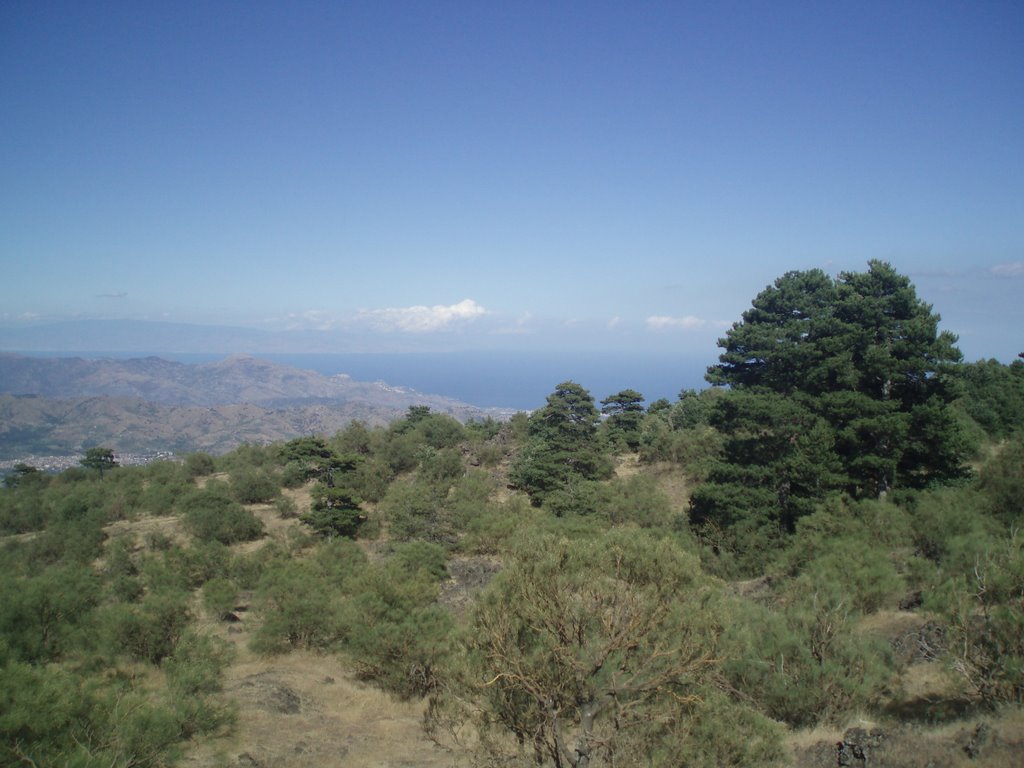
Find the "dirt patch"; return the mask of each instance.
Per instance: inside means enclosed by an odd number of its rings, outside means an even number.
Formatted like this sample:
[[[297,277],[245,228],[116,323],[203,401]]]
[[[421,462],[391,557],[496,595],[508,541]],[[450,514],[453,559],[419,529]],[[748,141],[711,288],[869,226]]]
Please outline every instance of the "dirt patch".
[[[691,483],[679,466],[669,463],[659,463],[643,470],[653,476],[660,491],[667,496],[673,509],[685,512],[689,507],[690,497],[692,490]]]
[[[732,592],[739,597],[751,600],[761,600],[768,599],[771,595],[772,583],[772,578],[766,575],[752,579],[737,581],[733,582],[729,585]]]
[[[160,541],[185,547],[190,541],[190,537],[184,528],[179,517],[175,516],[146,516],[133,520],[120,520],[106,526],[103,530],[109,540],[124,537],[134,539],[136,550],[148,549],[150,544]]]
[[[458,619],[464,618],[470,611],[478,594],[490,581],[500,569],[501,563],[499,558],[491,556],[458,556],[451,559],[447,565],[450,579],[442,585],[438,600],[444,606]]]
[[[616,457],[614,471],[617,478],[624,479],[637,475],[640,471],[639,454],[631,453],[628,454],[622,454]]]
[[[404,702],[358,682],[339,657],[297,651],[281,657],[257,658],[242,650],[239,661],[229,669],[224,694],[237,706],[238,722],[234,735],[196,746],[183,764],[195,768],[219,768],[223,766],[256,766],[264,768],[332,768],[343,765],[352,768],[447,767],[459,765],[457,758],[429,741],[422,731],[423,702]]]
[[[906,725],[894,727],[870,724],[860,725],[833,732],[817,731],[795,735],[791,739],[795,768],[824,768],[838,765],[871,766],[878,768],[1008,768],[1024,765],[1024,715],[1018,711],[998,716],[961,720],[941,728]]]

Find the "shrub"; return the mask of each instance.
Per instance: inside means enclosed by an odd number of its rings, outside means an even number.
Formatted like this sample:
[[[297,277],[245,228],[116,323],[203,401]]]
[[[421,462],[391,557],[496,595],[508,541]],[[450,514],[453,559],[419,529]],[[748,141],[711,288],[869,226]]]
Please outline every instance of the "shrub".
[[[1004,702],[1024,703],[1024,570],[1024,540],[1015,532],[1000,541],[974,538],[964,543],[964,548],[973,552],[973,566],[955,573],[929,597],[926,605],[944,616],[947,622],[947,644],[951,668],[985,704],[994,705]]]
[[[454,656],[454,664],[465,671],[452,677],[452,685],[438,692],[435,700],[457,712],[459,706],[486,731],[488,725],[506,731],[508,745],[525,742],[534,749],[537,762],[561,762],[573,747],[599,765],[644,764],[657,745],[647,740],[673,721],[682,704],[698,703],[697,693],[713,680],[721,622],[715,588],[701,575],[697,559],[676,548],[670,540],[634,530],[615,529],[586,538],[572,539],[556,535],[528,534],[514,544],[502,570],[490,583],[477,602],[464,641],[465,651]],[[495,757],[513,758],[503,750],[499,738]]]
[[[353,596],[343,604],[342,622],[348,627],[342,644],[353,659],[362,677],[373,681],[387,690],[404,697],[425,695],[436,686],[438,669],[449,648],[453,626],[449,613],[436,604],[438,559],[442,549],[419,542],[403,546],[385,565],[367,568],[353,587]]]
[[[166,659],[163,666],[171,690],[176,694],[183,696],[194,696],[220,692],[222,688],[224,671],[233,657],[233,648],[224,640],[190,630],[184,633],[171,656]]]
[[[207,476],[214,473],[215,469],[215,464],[212,456],[204,452],[190,453],[185,457],[183,465],[186,476],[191,479],[199,477]]]
[[[202,490],[193,492],[185,497],[181,503],[185,524],[193,535],[201,541],[215,541],[225,544],[256,539],[263,535],[264,527],[261,521],[235,501],[216,491]]]
[[[992,514],[1006,525],[1019,524],[1021,516],[1024,497],[1024,439],[1018,437],[1001,447],[982,469],[978,487],[989,503]]]
[[[231,493],[235,500],[243,504],[265,503],[273,500],[280,495],[280,481],[265,470],[239,470],[231,475]]]
[[[100,600],[100,586],[98,577],[90,568],[83,566],[60,566],[48,568],[41,575],[30,577],[0,576],[0,643],[13,658],[29,662],[39,663],[57,660],[75,645],[76,635]]]
[[[888,648],[876,639],[860,635],[853,630],[859,615],[848,603],[831,595],[814,595],[777,613],[758,605],[738,603],[733,606],[733,615],[726,624],[724,669],[729,685],[754,703],[765,715],[798,727],[836,721],[865,706],[878,696],[891,676],[892,663]]]
[[[235,608],[239,590],[238,585],[232,580],[225,578],[216,578],[206,582],[203,587],[203,603],[207,610],[221,620],[227,618]]]
[[[341,594],[339,583],[327,581],[315,562],[287,560],[271,563],[261,578],[255,596],[255,605],[263,620],[253,636],[252,647],[259,652],[282,652],[292,648],[325,648],[339,640],[345,629],[338,615]]]
[[[624,744],[622,750],[629,763],[635,765],[672,765],[693,768],[779,768],[789,764],[782,727],[749,706],[733,701],[714,688],[706,688],[691,700],[680,704],[677,712]]]
[[[455,535],[453,522],[445,507],[444,498],[439,487],[423,482],[397,482],[392,484],[381,504],[381,510],[388,521],[390,534],[393,540],[400,541],[420,540],[449,545],[455,542]]]
[[[337,537],[354,538],[366,517],[362,511],[359,498],[347,489],[318,485],[314,492],[314,500],[310,510],[300,516],[300,520],[318,534],[327,538]]]
[[[275,510],[281,519],[291,519],[299,516],[298,507],[294,500],[289,496],[281,496],[275,501],[274,506]]]
[[[187,593],[167,591],[148,595],[145,599],[134,605],[113,605],[105,607],[101,620],[101,626],[106,633],[111,649],[117,653],[123,653],[135,660],[158,663],[173,653],[191,617],[188,607],[189,597]]]
[[[359,497],[369,502],[376,503],[382,500],[386,494],[390,484],[394,477],[391,467],[383,461],[374,458],[359,463],[354,470],[346,475],[345,482]]]
[[[422,572],[435,582],[447,578],[448,574],[447,565],[448,552],[442,547],[431,543],[419,541],[414,541],[396,545],[388,562],[390,567],[397,572],[410,577]]]
[[[644,528],[659,527],[668,527],[679,516],[672,510],[669,500],[657,487],[652,479],[645,475],[636,475],[625,479],[616,479],[602,488],[602,492],[597,504],[597,513],[613,525],[634,524]]]

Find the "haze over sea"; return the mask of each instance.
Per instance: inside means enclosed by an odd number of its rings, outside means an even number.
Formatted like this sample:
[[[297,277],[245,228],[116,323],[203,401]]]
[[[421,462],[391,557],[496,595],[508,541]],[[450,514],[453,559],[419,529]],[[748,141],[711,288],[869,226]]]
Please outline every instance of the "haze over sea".
[[[433,353],[343,353],[319,354],[253,353],[254,357],[327,375],[346,374],[359,381],[384,381],[391,385],[411,388],[425,394],[443,395],[480,407],[502,407],[530,410],[543,406],[546,398],[558,383],[572,379],[589,390],[596,402],[626,388],[636,389],[646,397],[647,404],[662,397],[674,401],[682,389],[706,387],[703,377],[706,367],[717,360],[715,353],[701,359],[652,353],[627,353],[492,351],[461,351]],[[148,353],[90,352],[21,352],[46,357],[126,358],[147,357]],[[162,353],[153,356],[185,363],[202,363],[222,359],[228,354]]]
[[[445,395],[480,407],[509,407],[530,410],[544,405],[545,399],[559,382],[573,380],[587,388],[597,401],[626,388],[638,389],[650,403],[663,397],[674,401],[681,389],[706,387],[703,378],[705,368],[716,360],[689,360],[662,355],[615,353],[607,355],[523,352],[494,352],[464,351],[451,353],[387,354],[260,355],[272,361],[313,370],[326,375],[345,373],[358,380],[383,380],[391,384],[411,387],[424,393]]]

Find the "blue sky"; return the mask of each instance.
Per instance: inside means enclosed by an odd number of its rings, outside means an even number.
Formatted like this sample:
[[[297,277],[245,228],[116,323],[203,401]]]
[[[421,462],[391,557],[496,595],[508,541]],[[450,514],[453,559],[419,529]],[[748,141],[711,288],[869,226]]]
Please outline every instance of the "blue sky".
[[[1018,2],[728,2],[96,3],[9,0],[0,6],[0,320],[6,326],[77,318],[136,319],[320,331],[338,347],[391,350],[540,349],[646,350],[715,358],[715,341],[768,283],[791,269],[862,270],[870,258],[890,261],[933,304],[969,359],[993,356],[1009,362],[1024,345],[1024,5]]]

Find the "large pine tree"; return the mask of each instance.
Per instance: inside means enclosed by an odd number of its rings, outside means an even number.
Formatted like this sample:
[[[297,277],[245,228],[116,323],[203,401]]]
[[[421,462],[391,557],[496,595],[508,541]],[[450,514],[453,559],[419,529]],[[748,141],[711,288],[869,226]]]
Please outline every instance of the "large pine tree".
[[[937,329],[940,317],[919,297],[910,281],[884,262],[870,261],[867,273],[844,272],[834,281],[821,270],[788,272],[762,291],[718,345],[725,351],[707,373],[709,383],[729,386],[732,391],[718,402],[711,422],[727,436],[724,458],[711,474],[710,483],[694,495],[694,520],[725,525],[753,516],[788,528],[826,494],[839,489],[858,497],[876,496],[894,487],[921,487],[963,475],[966,443],[949,406],[957,394],[948,371],[961,359],[954,334]]]

